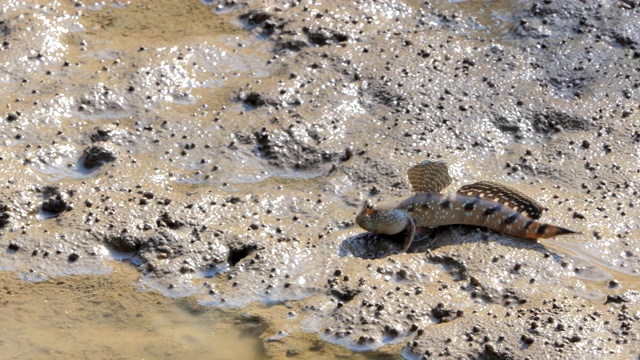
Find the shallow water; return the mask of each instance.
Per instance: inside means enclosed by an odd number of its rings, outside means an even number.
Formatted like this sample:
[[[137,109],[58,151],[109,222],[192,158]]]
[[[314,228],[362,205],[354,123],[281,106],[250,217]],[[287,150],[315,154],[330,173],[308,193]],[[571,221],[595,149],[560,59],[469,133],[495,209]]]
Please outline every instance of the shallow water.
[[[260,359],[265,357],[259,338],[260,332],[252,330],[252,325],[214,308],[204,308],[187,299],[172,299],[151,291],[138,291],[133,285],[140,274],[130,264],[112,261],[108,263],[112,270],[110,274],[66,277],[60,277],[40,282],[26,282],[9,272],[0,273],[3,289],[0,299],[0,322],[0,347],[4,359],[32,359],[41,358],[60,359],[83,358],[162,358],[173,359],[196,358],[229,359]]]

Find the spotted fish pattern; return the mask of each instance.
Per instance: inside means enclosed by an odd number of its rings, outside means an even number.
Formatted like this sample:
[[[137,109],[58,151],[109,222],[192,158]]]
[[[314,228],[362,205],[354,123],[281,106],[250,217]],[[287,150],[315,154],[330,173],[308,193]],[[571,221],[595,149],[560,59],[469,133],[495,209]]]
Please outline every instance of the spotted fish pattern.
[[[407,230],[408,233],[403,246],[404,252],[409,248],[415,236],[416,227],[434,227],[457,224],[480,226],[502,233],[525,239],[549,238],[558,235],[579,233],[572,230],[538,221],[544,208],[537,202],[520,191],[499,183],[483,181],[463,186],[453,195],[440,194],[441,190],[450,185],[451,181],[446,164],[442,162],[426,161],[409,169],[408,175],[411,186],[416,194],[398,204],[379,204],[375,206],[367,201],[356,218],[356,223],[365,230],[378,234],[392,235]]]

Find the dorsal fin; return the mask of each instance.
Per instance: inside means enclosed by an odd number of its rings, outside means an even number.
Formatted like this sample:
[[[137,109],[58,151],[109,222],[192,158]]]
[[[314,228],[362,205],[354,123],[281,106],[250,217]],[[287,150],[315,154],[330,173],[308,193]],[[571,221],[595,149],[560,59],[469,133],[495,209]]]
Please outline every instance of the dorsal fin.
[[[449,175],[446,163],[439,161],[432,161],[426,160],[421,163],[412,167],[408,171],[408,179],[415,193],[422,193],[439,192],[446,187],[451,184],[452,180]]]
[[[520,213],[524,214],[533,219],[539,219],[544,208],[534,200],[520,191],[502,184],[490,181],[482,181],[471,184],[465,185],[458,189],[457,193],[467,196],[471,196],[489,199],[500,203],[507,206]]]

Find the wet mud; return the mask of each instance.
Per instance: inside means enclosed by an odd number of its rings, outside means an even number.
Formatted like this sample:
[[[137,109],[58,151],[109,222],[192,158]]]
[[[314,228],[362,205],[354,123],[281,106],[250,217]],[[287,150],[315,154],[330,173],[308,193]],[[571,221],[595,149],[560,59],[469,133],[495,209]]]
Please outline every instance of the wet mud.
[[[17,359],[56,358],[168,358],[201,357],[216,353],[216,358],[265,358],[259,337],[263,327],[251,320],[211,308],[202,307],[188,298],[170,299],[156,292],[140,292],[133,286],[138,276],[137,271],[128,264],[111,262],[112,270],[108,275],[80,275],[72,277],[58,277],[40,282],[25,282],[7,271],[0,274],[3,286],[0,311],[3,324],[1,331],[3,357]]]
[[[245,315],[257,329],[250,340],[253,356],[272,358],[342,357],[417,359],[435,357],[507,358],[576,357],[634,358],[640,354],[638,333],[640,250],[640,162],[640,4],[633,1],[523,1],[461,2],[373,1],[360,3],[147,1],[121,2],[8,2],[0,16],[0,119],[0,245],[0,268],[10,287],[36,307],[45,287],[69,281],[75,284],[109,282],[101,296],[113,296],[124,287],[166,307],[187,301],[196,313],[220,325]],[[541,220],[582,232],[535,243],[467,225],[422,229],[408,253],[401,252],[404,235],[377,237],[357,227],[354,220],[364,201],[400,200],[412,195],[406,169],[427,159],[447,161],[454,182],[445,192],[479,180],[499,181],[522,191],[546,206]],[[138,272],[135,287],[117,274],[110,262],[115,259]],[[89,300],[93,295],[77,300],[100,311],[120,312]],[[3,320],[15,303],[3,294]],[[166,350],[178,358],[185,345]],[[95,322],[87,315],[78,322],[88,327]],[[228,356],[211,349],[214,359]],[[35,323],[23,336],[39,331]],[[144,340],[162,335],[140,333]],[[169,311],[163,321],[179,316]],[[39,344],[43,352],[53,345]]]

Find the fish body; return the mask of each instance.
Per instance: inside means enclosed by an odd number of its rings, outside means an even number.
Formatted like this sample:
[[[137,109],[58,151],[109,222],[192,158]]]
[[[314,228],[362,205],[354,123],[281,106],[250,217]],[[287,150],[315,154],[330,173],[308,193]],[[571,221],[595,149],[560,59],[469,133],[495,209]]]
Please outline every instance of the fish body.
[[[434,227],[458,224],[485,227],[501,233],[525,239],[549,238],[557,235],[578,233],[572,230],[538,221],[543,209],[541,205],[521,192],[505,185],[487,181],[479,182],[461,187],[456,194],[448,195],[438,192],[451,183],[446,165],[441,162],[424,162],[409,169],[409,180],[416,194],[398,203],[384,203],[373,205],[367,202],[356,217],[356,223],[365,230],[378,234],[393,235],[408,230],[408,234],[403,247],[404,252],[408,249],[414,239],[416,227]]]
[[[547,238],[562,234],[574,233],[574,231],[550,224],[546,224],[531,218],[499,202],[477,197],[472,197],[458,194],[448,195],[437,193],[425,193],[413,196],[403,201],[397,206],[396,211],[405,211],[413,220],[417,227],[434,227],[457,224],[485,227],[498,232],[526,239]]]

